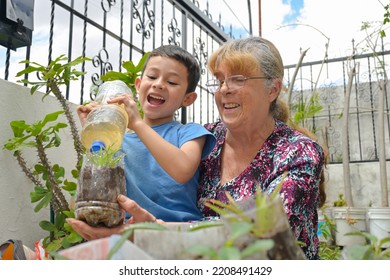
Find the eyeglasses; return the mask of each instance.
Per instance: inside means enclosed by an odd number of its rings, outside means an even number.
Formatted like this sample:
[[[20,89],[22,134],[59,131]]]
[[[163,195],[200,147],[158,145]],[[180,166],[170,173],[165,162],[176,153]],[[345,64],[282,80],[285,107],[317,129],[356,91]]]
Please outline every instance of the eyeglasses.
[[[246,77],[242,75],[235,75],[229,77],[224,80],[212,79],[207,81],[206,85],[210,93],[215,93],[220,90],[223,84],[226,84],[227,89],[231,91],[237,90],[243,87],[244,87],[246,81],[252,79],[272,79],[268,77],[253,76],[255,77]]]

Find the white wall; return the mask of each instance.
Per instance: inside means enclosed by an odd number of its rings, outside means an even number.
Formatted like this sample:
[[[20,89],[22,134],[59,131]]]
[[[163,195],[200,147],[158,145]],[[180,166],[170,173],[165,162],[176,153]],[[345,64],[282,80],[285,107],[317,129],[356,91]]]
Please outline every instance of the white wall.
[[[42,102],[42,93],[38,92],[31,96],[29,89],[23,86],[0,79],[0,179],[0,243],[10,239],[21,239],[25,245],[32,247],[35,241],[47,236],[47,232],[41,230],[38,224],[40,220],[50,220],[49,209],[42,209],[38,214],[33,211],[34,205],[30,201],[29,193],[33,190],[34,186],[31,181],[27,179],[10,151],[1,149],[7,140],[13,137],[13,133],[9,124],[13,120],[26,120],[27,123],[32,123],[42,119],[47,113],[62,110],[59,104],[55,98],[51,96],[46,97]],[[51,163],[57,163],[65,167],[67,172],[74,168],[76,161],[76,154],[73,148],[73,142],[68,127],[61,133],[62,145],[49,153]],[[31,166],[36,163],[37,159],[35,150],[28,154],[29,162]],[[60,120],[66,123],[65,117],[61,116]],[[74,114],[77,124],[78,119],[74,110]],[[76,105],[70,104],[75,111]],[[65,178],[72,178],[70,174]]]
[[[371,204],[376,207],[381,207],[381,197],[380,174],[379,162],[373,163],[350,163],[350,179],[354,206],[359,207],[367,207]],[[328,166],[326,173],[328,178],[326,189],[327,197],[327,204],[332,205],[334,201],[338,199],[339,192],[345,194],[344,188],[343,169],[343,164],[333,164]],[[387,183],[390,192],[390,163],[387,161]]]

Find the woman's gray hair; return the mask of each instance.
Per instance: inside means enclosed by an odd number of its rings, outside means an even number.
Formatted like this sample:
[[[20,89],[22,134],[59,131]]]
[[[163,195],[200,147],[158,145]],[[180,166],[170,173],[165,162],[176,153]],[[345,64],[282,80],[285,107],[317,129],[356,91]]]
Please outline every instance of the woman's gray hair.
[[[223,45],[224,50],[219,54],[219,59],[223,58],[224,54],[228,53],[232,51],[244,53],[249,53],[255,57],[259,65],[265,76],[271,79],[283,79],[284,71],[283,62],[279,52],[273,43],[261,37],[248,37],[244,38],[233,40],[226,42],[224,46]]]

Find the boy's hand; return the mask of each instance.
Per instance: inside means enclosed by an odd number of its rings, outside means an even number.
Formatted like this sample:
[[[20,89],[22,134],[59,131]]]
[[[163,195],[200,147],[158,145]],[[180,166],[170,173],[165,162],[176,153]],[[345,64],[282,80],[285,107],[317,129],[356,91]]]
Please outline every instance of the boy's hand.
[[[84,126],[86,120],[89,113],[94,109],[99,106],[100,106],[99,104],[95,102],[91,102],[86,105],[79,105],[76,110],[77,113],[82,126]]]
[[[134,100],[132,96],[128,94],[124,94],[113,98],[107,101],[108,104],[112,104],[116,103],[119,104],[123,104],[128,116],[129,123],[128,124],[128,128],[134,130],[134,126],[137,121],[141,121],[142,120],[139,112],[137,104]]]

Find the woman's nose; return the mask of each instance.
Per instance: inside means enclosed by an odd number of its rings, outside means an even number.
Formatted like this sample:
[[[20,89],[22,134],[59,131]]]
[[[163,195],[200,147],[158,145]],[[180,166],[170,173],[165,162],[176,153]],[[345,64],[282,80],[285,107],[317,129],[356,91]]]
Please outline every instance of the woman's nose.
[[[230,93],[230,91],[226,83],[222,83],[220,86],[219,90],[218,91],[224,94],[226,94]]]

